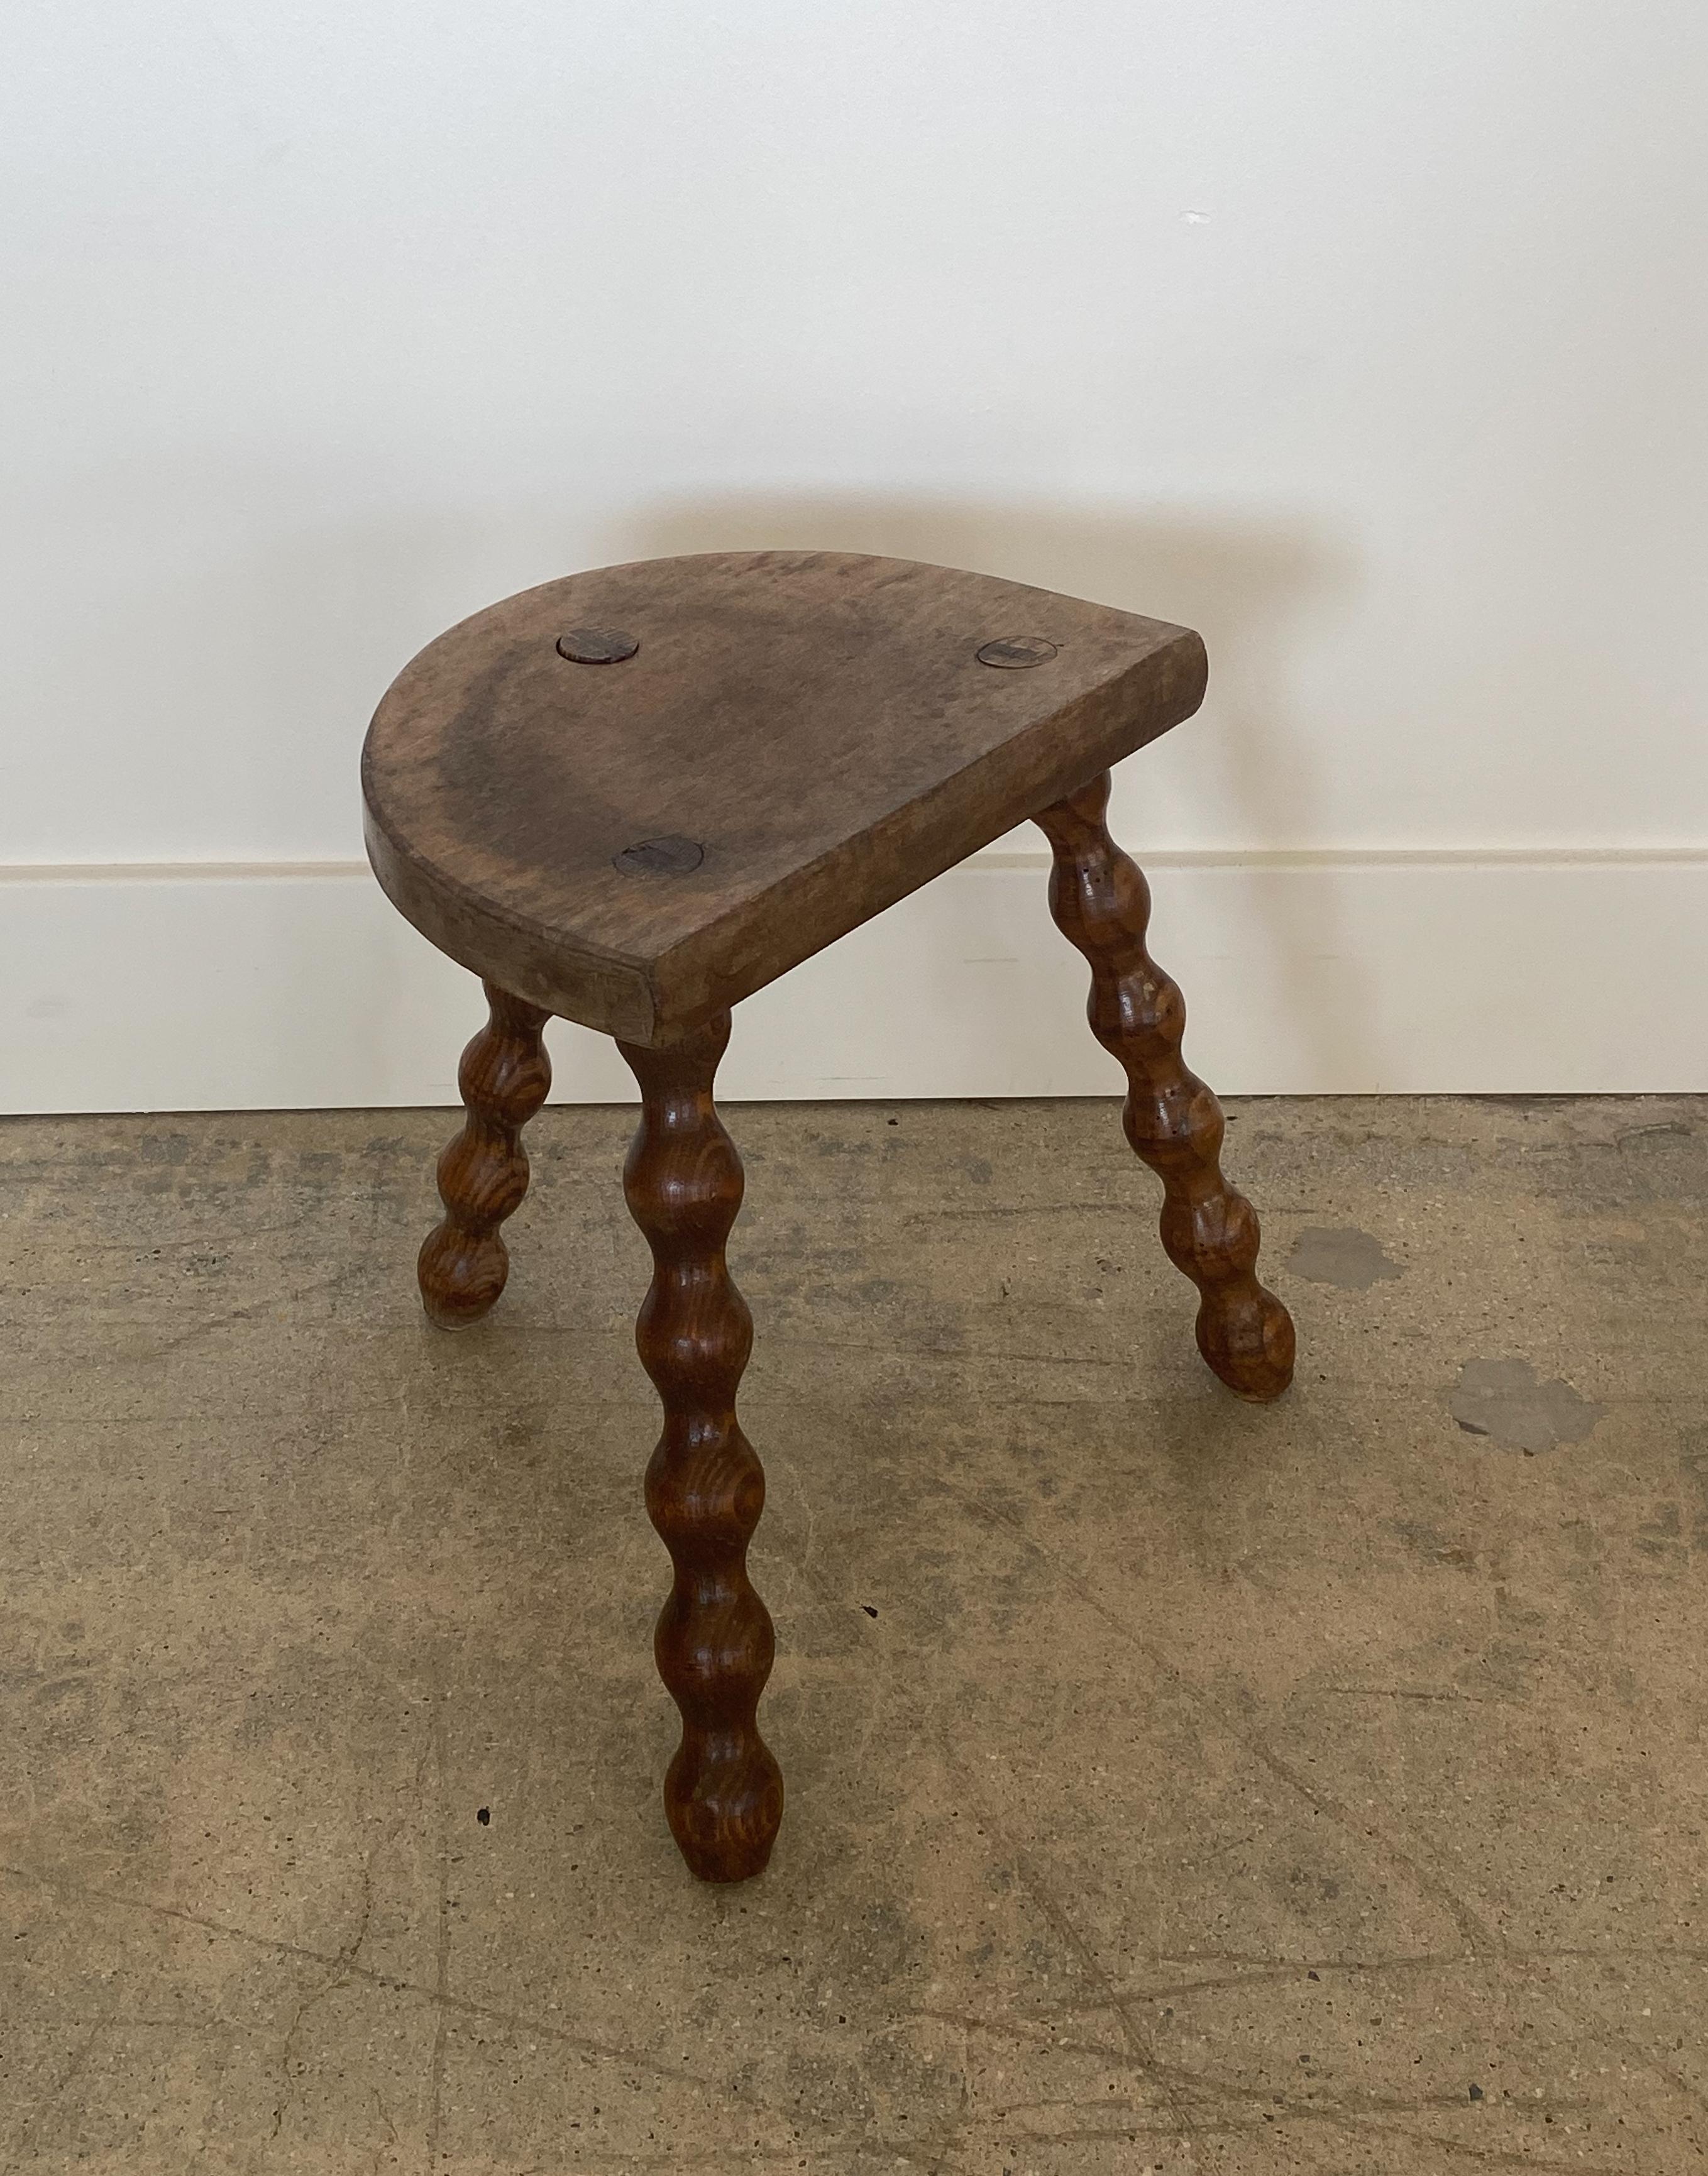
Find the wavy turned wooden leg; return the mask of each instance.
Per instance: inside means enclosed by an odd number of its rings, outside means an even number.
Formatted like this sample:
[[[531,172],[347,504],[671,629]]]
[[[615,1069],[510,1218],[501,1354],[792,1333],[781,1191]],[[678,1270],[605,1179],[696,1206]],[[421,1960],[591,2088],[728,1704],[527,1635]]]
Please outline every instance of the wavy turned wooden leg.
[[[665,1407],[663,1430],[645,1474],[646,1507],[674,1563],[674,1586],[656,1625],[655,1650],[660,1673],[682,1713],[683,1737],[665,1781],[666,1813],[691,1871],[708,1881],[737,1881],[758,1874],[766,1866],[783,1810],[781,1772],[757,1728],[757,1705],[775,1656],[772,1620],[748,1578],[745,1552],[764,1502],[764,1470],[736,1420],[735,1394],[752,1346],[751,1316],[726,1270],[724,1248],[744,1192],[741,1161],[713,1106],[713,1078],[731,1032],[727,1010],[682,1040],[660,1049],[617,1044],[642,1090],[642,1118],[623,1172],[626,1200],[651,1249],[655,1270],[637,1323],[637,1348]]]
[[[483,985],[490,1008],[490,1020],[461,1053],[458,1083],[467,1115],[461,1132],[438,1159],[437,1183],[446,1215],[422,1245],[416,1267],[426,1313],[441,1328],[461,1327],[483,1316],[498,1299],[507,1280],[509,1258],[498,1227],[521,1205],[529,1179],[529,1161],[520,1142],[520,1130],[539,1109],[550,1087],[551,1069],[541,1032],[551,1015],[487,982]]]
[[[1130,1085],[1123,1116],[1126,1135],[1134,1150],[1163,1180],[1161,1238],[1171,1259],[1199,1289],[1197,1344],[1208,1365],[1235,1393],[1258,1402],[1276,1398],[1292,1379],[1296,1335],[1286,1309],[1254,1276],[1260,1234],[1254,1210],[1222,1177],[1218,1162],[1225,1123],[1216,1096],[1185,1067],[1180,1051],[1186,1012],[1179,987],[1151,960],[1144,944],[1151,902],[1144,874],[1109,836],[1105,819],[1111,781],[1107,773],[1035,818],[1053,849],[1049,905],[1057,926],[1088,960],[1093,974],[1088,1017],[1096,1038],[1123,1065]]]

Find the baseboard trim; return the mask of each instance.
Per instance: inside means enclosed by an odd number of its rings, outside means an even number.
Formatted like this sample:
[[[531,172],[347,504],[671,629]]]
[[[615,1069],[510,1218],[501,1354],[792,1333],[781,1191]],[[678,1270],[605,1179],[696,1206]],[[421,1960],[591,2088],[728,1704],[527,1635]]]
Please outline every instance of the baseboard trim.
[[[1708,1089],[1708,846],[1260,851],[1144,849],[1156,897],[1153,948],[1187,990],[1191,1062],[1229,1093],[1634,1092]],[[0,1108],[14,1112],[451,1104],[457,1052],[481,1015],[478,990],[391,911],[362,862],[313,860],[0,867]],[[1109,1094],[1119,1074],[1085,1031],[1083,965],[1052,928],[1042,902],[1046,853],[998,847],[965,864],[743,1004],[721,1084],[727,1100]],[[629,1101],[634,1084],[605,1039],[564,1025],[552,1031],[560,1101]]]

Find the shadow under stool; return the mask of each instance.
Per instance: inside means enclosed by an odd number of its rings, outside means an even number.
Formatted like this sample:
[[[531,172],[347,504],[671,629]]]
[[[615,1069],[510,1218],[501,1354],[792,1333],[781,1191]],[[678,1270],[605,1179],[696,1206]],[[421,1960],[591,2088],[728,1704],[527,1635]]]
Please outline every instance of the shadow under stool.
[[[1285,1308],[1257,1280],[1258,1219],[1218,1168],[1224,1122],[1214,1094],[1183,1065],[1182,993],[1146,954],[1146,880],[1106,830],[1110,766],[1194,713],[1205,688],[1204,645],[1191,631],[995,578],[886,558],[751,552],[639,562],[547,583],[472,616],[427,646],[387,691],[369,730],[362,766],[369,857],[391,901],[434,945],[484,979],[491,1017],[460,1061],[465,1123],[438,1165],[444,1216],[420,1253],[419,1282],[428,1316],[447,1328],[474,1322],[499,1298],[509,1266],[499,1227],[522,1201],[530,1171],[519,1134],[550,1086],[541,1031],[554,1015],[612,1035],[640,1086],[641,1112],[623,1191],[655,1264],[636,1341],[664,1407],[663,1431],[645,1474],[646,1505],[675,1567],[655,1652],[683,1727],[664,1786],[671,1831],[696,1875],[737,1881],[765,1867],[782,1813],[783,1782],[756,1720],[775,1649],[771,1619],[746,1575],[746,1548],[763,1508],[764,1473],[733,1410],[753,1326],[724,1261],[744,1176],[712,1099],[734,1004],[1029,818],[1052,845],[1051,913],[1091,966],[1091,1029],[1127,1072],[1126,1138],[1162,1182],[1161,1243],[1199,1292],[1196,1341],[1209,1367],[1243,1398],[1273,1400],[1292,1379],[1295,1335]]]

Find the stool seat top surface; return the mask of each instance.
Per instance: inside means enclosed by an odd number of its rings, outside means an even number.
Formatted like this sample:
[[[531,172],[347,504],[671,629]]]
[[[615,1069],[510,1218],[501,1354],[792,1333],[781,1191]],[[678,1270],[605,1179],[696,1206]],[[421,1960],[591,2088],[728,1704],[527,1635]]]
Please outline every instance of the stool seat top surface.
[[[444,951],[522,998],[635,1043],[665,1043],[750,993],[1190,715],[1202,698],[1206,664],[1198,636],[1178,627],[993,577],[863,554],[773,552],[710,554],[604,568],[542,585],[472,616],[431,643],[401,672],[379,704],[363,752],[362,776],[368,851],[381,883],[400,911]]]

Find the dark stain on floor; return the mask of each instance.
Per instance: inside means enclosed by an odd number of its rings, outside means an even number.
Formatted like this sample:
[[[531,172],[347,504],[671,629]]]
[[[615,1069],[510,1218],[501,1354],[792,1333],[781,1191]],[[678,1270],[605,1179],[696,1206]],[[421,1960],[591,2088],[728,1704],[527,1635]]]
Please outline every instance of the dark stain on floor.
[[[1307,1227],[1299,1232],[1284,1265],[1289,1270],[1311,1281],[1355,1291],[1367,1291],[1379,1281],[1400,1278],[1404,1270],[1390,1258],[1377,1238],[1360,1229],[1349,1227]]]
[[[1532,1365],[1521,1358],[1467,1361],[1449,1399],[1450,1410],[1461,1430],[1531,1454],[1587,1439],[1602,1417],[1604,1407],[1584,1399],[1564,1379],[1538,1380]]]

